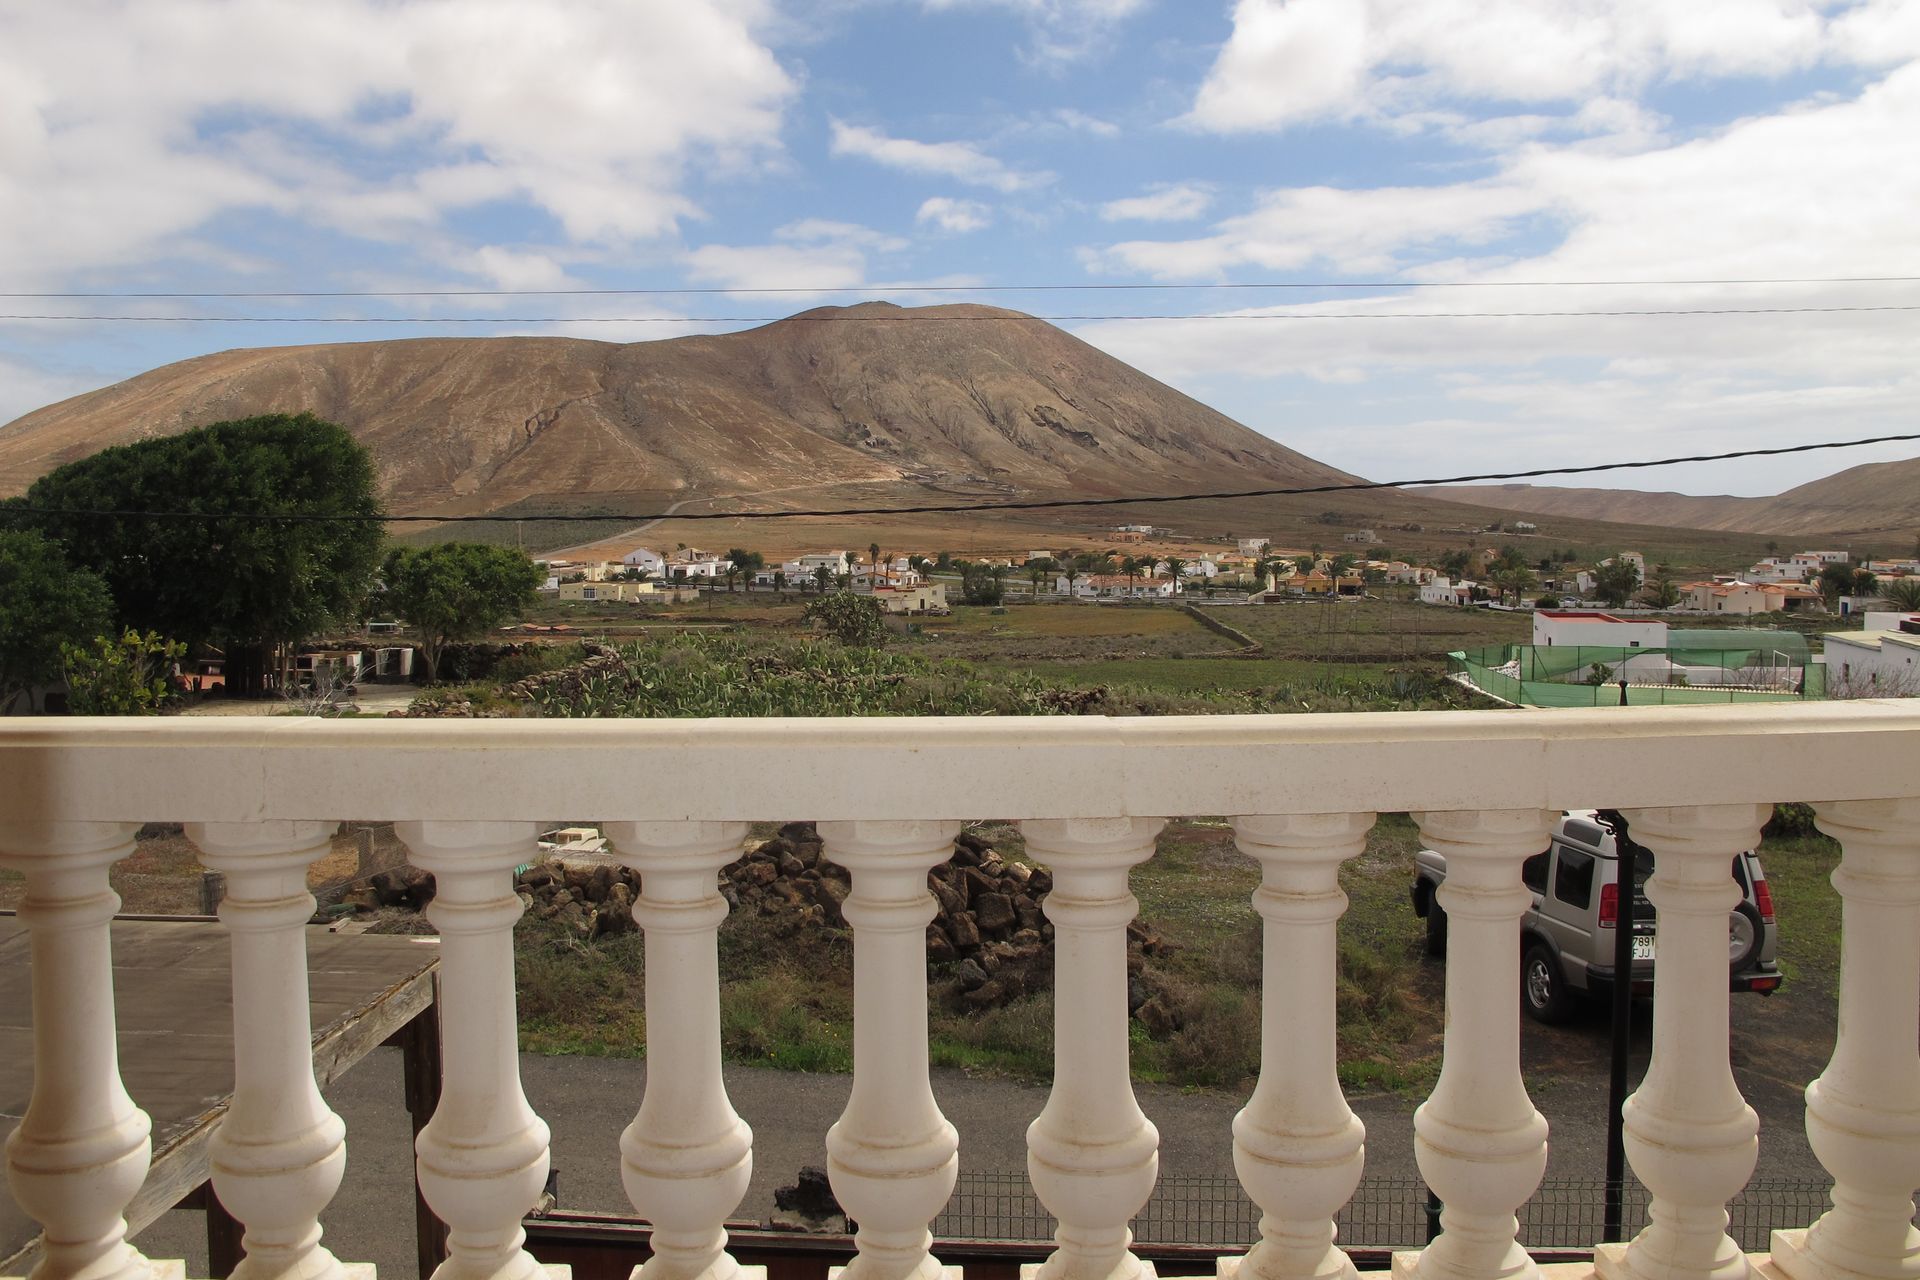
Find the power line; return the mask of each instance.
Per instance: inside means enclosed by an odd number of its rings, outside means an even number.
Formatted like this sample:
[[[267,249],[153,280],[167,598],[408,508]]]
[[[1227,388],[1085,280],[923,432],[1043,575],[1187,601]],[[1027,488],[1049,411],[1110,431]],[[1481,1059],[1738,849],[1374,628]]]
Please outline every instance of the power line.
[[[511,523],[525,521],[568,523],[620,521],[777,519],[1012,511],[1172,503],[1368,491],[1605,472],[1859,447],[1872,444],[1920,441],[1920,432],[1654,459],[1429,478],[1186,494],[1016,501],[1009,503],[694,513],[679,512],[533,515],[376,515],[313,513],[221,513],[50,508],[0,504],[0,514],[113,518],[227,520],[298,523]],[[724,494],[703,501],[725,501]]]
[[[1408,320],[1524,318],[1667,317],[1895,312],[1920,312],[1920,304],[1869,305],[1447,312],[1376,312],[1196,313],[936,315],[921,313],[886,315],[574,316],[474,316],[462,317],[276,316],[0,314],[0,321],[108,323],[443,325],[570,324],[761,324],[779,322],[807,324],[1043,323],[1137,321],[1235,321]]]
[[[1012,284],[914,284],[817,287],[801,286],[728,286],[634,288],[193,291],[78,291],[56,292],[0,291],[0,298],[35,299],[187,299],[658,296],[793,295],[956,293],[1251,290],[1426,289],[1490,288],[1551,288],[1920,283],[1920,276],[1878,276],[1434,281],[1107,282]]]

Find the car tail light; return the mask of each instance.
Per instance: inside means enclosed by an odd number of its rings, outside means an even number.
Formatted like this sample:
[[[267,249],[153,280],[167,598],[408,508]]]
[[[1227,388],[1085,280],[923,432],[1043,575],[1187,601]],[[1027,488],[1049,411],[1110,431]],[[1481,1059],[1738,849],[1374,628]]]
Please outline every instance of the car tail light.
[[[1609,883],[1601,885],[1598,920],[1599,927],[1606,928],[1616,927],[1619,912],[1618,883]]]
[[[1750,990],[1762,993],[1767,993],[1777,989],[1780,985],[1781,979],[1777,977],[1755,979],[1751,982]]]
[[[1775,912],[1769,882],[1762,878],[1756,878],[1753,882],[1755,905],[1764,922],[1773,923],[1775,919]]]

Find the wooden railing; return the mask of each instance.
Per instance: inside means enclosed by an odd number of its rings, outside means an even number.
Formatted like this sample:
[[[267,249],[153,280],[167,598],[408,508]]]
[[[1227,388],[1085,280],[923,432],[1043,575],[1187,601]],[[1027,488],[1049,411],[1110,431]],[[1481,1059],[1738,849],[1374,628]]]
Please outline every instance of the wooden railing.
[[[646,933],[649,1083],[619,1150],[632,1206],[656,1227],[645,1280],[730,1280],[724,1223],[748,1187],[752,1136],[727,1101],[720,1066],[716,933],[727,911],[715,881],[755,820],[817,819],[828,858],[849,869],[855,962],[855,1078],[846,1110],[826,1134],[831,1181],[860,1232],[849,1280],[935,1280],[929,1225],[953,1189],[958,1136],[928,1086],[924,931],[934,912],[925,877],[981,805],[1021,823],[1030,856],[1052,868],[1057,1000],[1054,1089],[1028,1134],[1030,1182],[1060,1227],[1041,1280],[1127,1280],[1150,1270],[1133,1255],[1128,1224],[1155,1186],[1158,1136],[1135,1102],[1128,1071],[1125,927],[1137,909],[1127,879],[1172,815],[1231,815],[1239,846],[1264,872],[1252,904],[1265,924],[1263,1071],[1234,1127],[1233,1162],[1262,1215],[1259,1240],[1222,1272],[1262,1280],[1349,1274],[1332,1225],[1364,1169],[1364,1132],[1335,1075],[1335,954],[1340,864],[1359,854],[1376,810],[1409,811],[1450,870],[1439,897],[1450,919],[1443,1071],[1415,1121],[1417,1164],[1444,1207],[1442,1234],[1395,1269],[1434,1280],[1533,1276],[1514,1218],[1541,1181],[1550,1136],[1520,1073],[1517,938],[1529,900],[1520,872],[1564,807],[1621,807],[1656,858],[1659,962],[1652,1064],[1627,1113],[1628,1156],[1653,1198],[1648,1228],[1629,1244],[1598,1249],[1593,1268],[1605,1278],[1739,1280],[1757,1263],[1727,1237],[1725,1206],[1754,1169],[1758,1129],[1729,1068],[1725,935],[1732,855],[1755,844],[1772,800],[1808,800],[1844,852],[1834,880],[1845,909],[1839,1035],[1830,1067],[1806,1092],[1811,1145],[1834,1179],[1833,1208],[1806,1230],[1776,1233],[1769,1265],[1795,1280],[1920,1274],[1912,1201],[1920,1160],[1920,703],[1856,702],[1834,705],[1264,717],[695,721],[12,720],[0,722],[0,863],[25,874],[35,1010],[35,1093],[6,1153],[13,1196],[46,1230],[42,1280],[143,1280],[147,1265],[124,1240],[123,1212],[147,1172],[149,1124],[119,1082],[111,985],[109,872],[144,821],[178,821],[230,888],[221,910],[234,947],[235,1095],[213,1148],[215,1190],[246,1229],[247,1275],[329,1280],[341,1274],[317,1227],[346,1160],[345,1131],[313,1085],[303,927],[314,906],[303,876],[340,817],[389,819],[439,888],[428,914],[442,935],[444,1078],[440,1108],[417,1142],[419,1184],[451,1234],[442,1280],[531,1278],[519,1220],[542,1192],[549,1136],[518,1081],[511,931],[522,910],[511,879],[548,818],[597,819],[643,880],[634,915]]]

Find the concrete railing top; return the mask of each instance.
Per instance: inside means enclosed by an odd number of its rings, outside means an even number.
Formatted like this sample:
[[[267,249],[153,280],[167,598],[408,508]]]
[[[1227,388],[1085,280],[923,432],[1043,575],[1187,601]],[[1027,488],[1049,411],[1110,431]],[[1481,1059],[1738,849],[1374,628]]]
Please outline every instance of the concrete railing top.
[[[1880,798],[1911,794],[1920,765],[1920,701],[1856,701],[1791,705],[1193,717],[972,717],[672,720],[185,718],[19,718],[0,721],[0,811],[11,820],[226,821],[327,818],[514,820],[565,814],[615,820],[949,819],[992,814],[1007,818],[1275,814],[1340,811],[1647,806]]]

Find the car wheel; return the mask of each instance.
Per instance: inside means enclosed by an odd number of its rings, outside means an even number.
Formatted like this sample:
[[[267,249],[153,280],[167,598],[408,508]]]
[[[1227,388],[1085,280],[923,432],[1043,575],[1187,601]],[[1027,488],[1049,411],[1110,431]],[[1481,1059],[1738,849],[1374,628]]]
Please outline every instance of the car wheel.
[[[1425,950],[1428,955],[1442,959],[1446,952],[1448,923],[1446,913],[1435,897],[1430,896],[1427,914],[1425,918],[1426,932]]]
[[[1750,902],[1740,901],[1729,915],[1729,958],[1731,969],[1737,971],[1744,969],[1757,959],[1762,945],[1763,935],[1762,921],[1757,909]]]
[[[1540,1023],[1554,1024],[1566,1020],[1572,1010],[1572,998],[1566,987],[1558,962],[1546,945],[1537,942],[1528,946],[1523,955],[1521,993],[1522,1005],[1528,1015]]]

